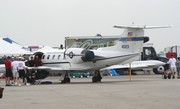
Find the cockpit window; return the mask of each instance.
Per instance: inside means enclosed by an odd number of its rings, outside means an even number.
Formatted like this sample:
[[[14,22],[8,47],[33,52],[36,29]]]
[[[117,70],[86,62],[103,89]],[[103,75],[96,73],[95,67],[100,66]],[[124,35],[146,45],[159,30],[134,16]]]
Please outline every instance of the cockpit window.
[[[152,54],[150,49],[145,49],[145,55],[151,55]]]
[[[59,54],[57,59],[59,60],[61,55],[60,56]]]

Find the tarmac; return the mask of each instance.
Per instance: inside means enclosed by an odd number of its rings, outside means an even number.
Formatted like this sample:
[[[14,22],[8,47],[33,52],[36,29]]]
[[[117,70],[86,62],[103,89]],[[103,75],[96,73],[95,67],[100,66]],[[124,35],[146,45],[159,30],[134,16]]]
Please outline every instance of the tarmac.
[[[60,84],[59,77],[55,76],[53,77],[49,77],[45,79],[54,82],[51,84],[46,84],[44,85],[40,84],[27,86],[23,85],[21,87],[17,86],[5,86],[4,80],[0,80],[0,87],[5,88],[3,93],[3,97],[0,101],[0,109],[121,109],[180,109],[180,79],[162,79],[162,75],[149,74],[151,75],[133,75],[131,81],[130,80],[128,75],[120,76],[112,76],[114,77],[105,76],[102,80],[102,82],[96,83],[91,83],[91,77],[87,78],[72,78],[71,83],[67,84]]]

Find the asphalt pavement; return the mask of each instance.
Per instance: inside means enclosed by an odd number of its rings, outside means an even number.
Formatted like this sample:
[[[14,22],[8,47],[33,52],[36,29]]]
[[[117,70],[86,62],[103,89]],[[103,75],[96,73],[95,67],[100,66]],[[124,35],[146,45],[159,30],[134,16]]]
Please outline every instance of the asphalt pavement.
[[[67,84],[60,84],[59,77],[49,77],[42,81],[52,81],[52,84],[39,84],[27,86],[23,85],[21,87],[17,86],[5,86],[4,80],[0,80],[0,87],[4,87],[3,97],[0,101],[0,109],[180,109],[180,79],[162,79],[162,75],[156,75],[150,74],[152,75],[133,75],[131,81],[128,75],[123,76],[109,77],[107,76],[102,79],[102,82],[96,83],[91,83],[91,77],[87,78],[72,78],[71,83]]]

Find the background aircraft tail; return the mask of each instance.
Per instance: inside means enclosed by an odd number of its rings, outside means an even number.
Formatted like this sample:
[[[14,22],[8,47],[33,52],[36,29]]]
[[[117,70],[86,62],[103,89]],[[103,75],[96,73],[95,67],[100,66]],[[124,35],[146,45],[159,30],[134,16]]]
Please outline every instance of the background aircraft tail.
[[[101,49],[104,50],[109,50],[118,51],[131,53],[140,52],[138,53],[142,52],[144,40],[145,40],[144,31],[144,29],[148,29],[161,28],[168,28],[172,26],[167,25],[169,26],[148,26],[142,25],[144,26],[138,25],[136,25],[132,24],[134,25],[124,26],[125,25],[118,26],[114,26],[115,28],[119,28],[124,29],[124,30],[119,40],[116,45],[111,47]]]

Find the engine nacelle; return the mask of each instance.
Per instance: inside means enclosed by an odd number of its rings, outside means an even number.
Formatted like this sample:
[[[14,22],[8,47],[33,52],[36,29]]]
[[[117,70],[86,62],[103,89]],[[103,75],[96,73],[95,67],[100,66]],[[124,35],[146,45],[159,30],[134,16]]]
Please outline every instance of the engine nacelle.
[[[88,49],[78,48],[70,48],[66,50],[65,53],[65,57],[67,60],[68,61],[72,63],[80,63],[89,61],[93,60],[95,56],[93,51],[87,50]]]
[[[164,68],[165,67],[162,66],[158,67],[158,71],[162,73],[163,71],[164,73]]]

